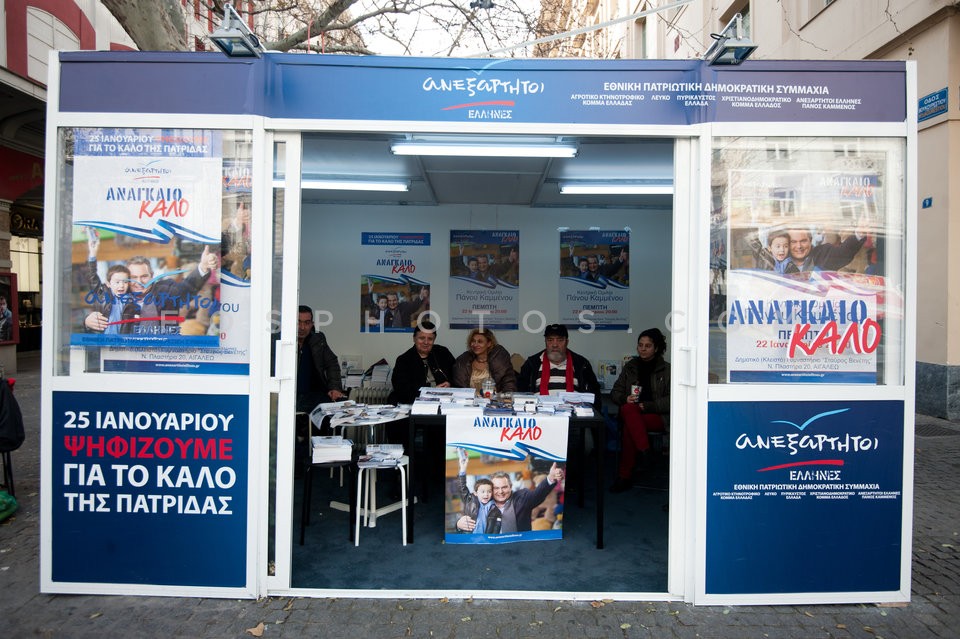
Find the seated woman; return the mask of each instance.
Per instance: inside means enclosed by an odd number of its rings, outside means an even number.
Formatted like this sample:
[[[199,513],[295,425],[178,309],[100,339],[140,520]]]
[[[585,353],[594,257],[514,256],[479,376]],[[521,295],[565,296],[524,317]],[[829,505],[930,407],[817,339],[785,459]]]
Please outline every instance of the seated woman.
[[[461,354],[455,361],[452,373],[453,386],[463,388],[471,387],[480,392],[484,381],[489,378],[494,381],[497,392],[515,392],[517,387],[516,376],[508,351],[502,346],[498,344],[495,335],[488,329],[475,328],[469,333],[467,341],[468,350]]]
[[[648,431],[665,431],[669,417],[670,401],[670,364],[663,359],[667,346],[666,340],[660,329],[652,328],[642,332],[638,338],[637,347],[638,357],[633,358],[624,366],[611,391],[611,400],[619,406],[619,413],[623,429],[621,447],[621,455],[617,478],[611,488],[611,492],[622,492],[632,487],[632,475],[638,452],[642,454],[650,448]]]

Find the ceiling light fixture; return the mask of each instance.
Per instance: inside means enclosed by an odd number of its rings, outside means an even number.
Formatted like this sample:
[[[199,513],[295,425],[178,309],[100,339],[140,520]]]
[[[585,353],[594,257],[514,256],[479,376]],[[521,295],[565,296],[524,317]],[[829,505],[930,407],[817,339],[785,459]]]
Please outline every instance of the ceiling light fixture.
[[[748,58],[757,47],[743,32],[742,15],[738,12],[719,34],[710,34],[715,41],[703,56],[710,66],[721,65],[738,65]]]
[[[253,57],[260,58],[265,51],[259,39],[249,28],[231,4],[227,3],[224,7],[224,16],[219,28],[209,34],[210,40],[226,55],[230,57]]]
[[[502,143],[492,144],[479,142],[473,143],[460,143],[426,142],[408,141],[410,142],[396,142],[391,145],[391,152],[397,155],[432,156],[489,157],[513,157],[570,158],[577,156],[578,146],[569,144],[556,144]]]
[[[578,194],[583,195],[672,195],[674,191],[672,181],[663,181],[651,180],[644,182],[568,182],[559,184],[560,193],[570,195]]]
[[[372,180],[368,179],[362,180],[340,179],[304,179],[301,183],[301,189],[367,191],[378,191],[405,192],[409,191],[409,182],[394,180]]]

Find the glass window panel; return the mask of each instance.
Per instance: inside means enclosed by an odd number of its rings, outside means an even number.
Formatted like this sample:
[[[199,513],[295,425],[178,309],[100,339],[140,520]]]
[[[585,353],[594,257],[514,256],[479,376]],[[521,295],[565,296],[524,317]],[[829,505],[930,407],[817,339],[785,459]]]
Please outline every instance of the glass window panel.
[[[63,376],[74,372],[119,372],[248,374],[249,368],[250,215],[252,176],[252,132],[199,129],[97,128],[65,128],[58,130],[57,203],[55,212],[58,232],[56,258],[61,277],[54,285],[56,306],[51,316],[57,357],[55,373]]]
[[[899,139],[716,137],[712,154],[711,275],[710,298],[710,379],[712,383],[836,383],[903,384],[904,189],[905,142]]]

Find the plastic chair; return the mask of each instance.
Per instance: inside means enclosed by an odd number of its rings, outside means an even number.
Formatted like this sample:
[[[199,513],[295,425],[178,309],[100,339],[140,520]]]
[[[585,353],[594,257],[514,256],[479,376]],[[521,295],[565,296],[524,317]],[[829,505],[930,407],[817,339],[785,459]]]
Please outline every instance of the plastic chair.
[[[361,511],[364,517],[364,526],[375,527],[377,517],[400,508],[402,515],[402,545],[407,546],[407,470],[410,458],[406,455],[402,455],[395,466],[388,466],[358,467],[355,524],[353,533],[355,545],[359,547]],[[376,484],[377,470],[397,469],[400,473],[401,497],[399,502],[378,509],[376,505]]]

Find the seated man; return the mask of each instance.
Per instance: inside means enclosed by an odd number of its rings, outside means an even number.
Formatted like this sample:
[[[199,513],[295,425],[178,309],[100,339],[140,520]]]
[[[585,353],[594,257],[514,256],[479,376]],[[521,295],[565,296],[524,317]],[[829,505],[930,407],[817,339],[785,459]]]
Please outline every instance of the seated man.
[[[587,359],[567,348],[569,340],[567,327],[557,324],[547,326],[544,333],[545,349],[527,359],[522,366],[520,374],[517,379],[517,388],[519,392],[530,392],[542,395],[555,394],[560,391],[594,393],[594,409],[600,411],[601,391],[598,382],[591,365]]]
[[[307,458],[310,447],[308,436],[310,432],[308,415],[319,403],[346,400],[341,381],[341,370],[339,360],[330,348],[324,334],[314,329],[313,312],[309,306],[301,305],[298,310],[297,336],[298,346],[298,360],[296,390],[296,404],[297,418],[296,427],[297,449],[296,459],[299,466],[301,460]]]
[[[670,408],[670,365],[663,357],[667,347],[665,336],[655,327],[642,332],[638,338],[637,347],[638,357],[634,357],[624,366],[611,391],[611,400],[618,405],[623,428],[621,455],[617,479],[609,490],[615,493],[625,491],[631,487],[633,470],[638,454],[642,455],[650,448],[648,431],[664,431]]]
[[[426,386],[449,387],[455,359],[451,352],[443,346],[435,344],[437,333],[436,327],[431,321],[417,322],[413,336],[414,345],[398,357],[394,366],[391,378],[393,389],[389,397],[390,403],[411,404],[419,394],[419,389]]]

